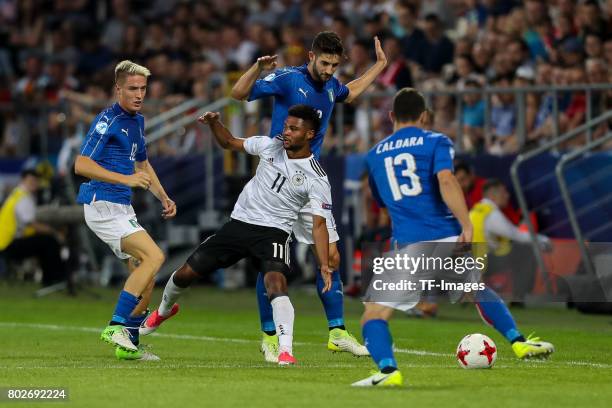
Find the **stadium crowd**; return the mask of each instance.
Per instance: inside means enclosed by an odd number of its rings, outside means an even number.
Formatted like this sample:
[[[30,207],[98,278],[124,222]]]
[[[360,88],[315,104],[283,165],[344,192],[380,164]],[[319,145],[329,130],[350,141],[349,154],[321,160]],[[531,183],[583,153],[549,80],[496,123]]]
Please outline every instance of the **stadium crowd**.
[[[532,85],[563,85],[612,82],[612,1],[540,0],[346,0],[334,2],[281,0],[208,0],[196,1],[162,0],[151,1],[133,0],[1,0],[0,11],[0,158],[41,153],[57,155],[63,144],[78,144],[95,111],[112,99],[112,69],[117,61],[128,58],[148,66],[153,74],[147,97],[148,113],[160,112],[192,96],[209,102],[227,94],[234,80],[260,56],[278,54],[280,66],[306,63],[311,38],[321,30],[335,30],[344,41],[348,56],[337,74],[342,81],[350,81],[373,63],[373,36],[379,36],[390,63],[373,90],[414,86],[424,91],[449,88],[516,87]],[[517,152],[521,147],[517,142],[518,111],[514,93],[493,94],[489,135],[485,135],[485,104],[483,96],[476,93],[462,96],[461,118],[457,114],[457,97],[442,94],[431,99],[434,116],[432,127],[455,137],[460,120],[466,150],[501,154]],[[524,93],[527,145],[579,126],[585,119],[587,107],[586,92],[571,91],[558,93],[559,119],[556,130],[553,118],[553,95],[540,92]],[[327,150],[340,147],[344,151],[362,151],[390,131],[386,114],[389,98],[373,98],[373,124],[370,130],[365,102],[346,107],[344,118],[344,139],[326,138]],[[153,146],[153,154],[178,154],[200,148],[202,137],[195,128]],[[612,91],[592,92],[592,117],[612,107]]]

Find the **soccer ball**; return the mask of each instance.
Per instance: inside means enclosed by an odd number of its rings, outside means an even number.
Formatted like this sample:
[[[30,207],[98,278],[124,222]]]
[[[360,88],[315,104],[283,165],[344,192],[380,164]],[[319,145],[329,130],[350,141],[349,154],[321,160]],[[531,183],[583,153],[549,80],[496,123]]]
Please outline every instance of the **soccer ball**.
[[[497,353],[497,349],[495,343],[486,335],[476,333],[465,336],[460,342],[457,348],[456,355],[457,360],[460,366],[466,369],[483,368],[490,368],[495,364]]]

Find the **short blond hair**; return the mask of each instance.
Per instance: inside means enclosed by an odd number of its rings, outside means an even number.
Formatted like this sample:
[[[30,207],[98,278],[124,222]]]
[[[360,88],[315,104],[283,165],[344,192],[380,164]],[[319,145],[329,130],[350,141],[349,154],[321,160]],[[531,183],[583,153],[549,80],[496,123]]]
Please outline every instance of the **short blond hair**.
[[[133,75],[141,75],[146,78],[152,74],[149,69],[143,66],[137,64],[129,60],[124,60],[117,64],[115,68],[115,83],[122,81],[128,76]]]

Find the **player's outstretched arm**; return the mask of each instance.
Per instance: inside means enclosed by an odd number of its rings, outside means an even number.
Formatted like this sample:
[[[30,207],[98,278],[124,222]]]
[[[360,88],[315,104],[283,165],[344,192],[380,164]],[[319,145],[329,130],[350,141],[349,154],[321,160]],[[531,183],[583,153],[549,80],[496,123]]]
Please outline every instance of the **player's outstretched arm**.
[[[163,207],[162,216],[165,219],[171,218],[175,216],[177,212],[177,207],[173,200],[170,199],[164,189],[155,171],[147,159],[140,162],[136,162],[135,166],[138,171],[144,172],[150,176],[151,182],[149,189],[154,196],[161,202]]]
[[[376,55],[377,59],[375,64],[371,67],[360,77],[352,81],[346,85],[349,90],[349,94],[345,101],[345,102],[349,103],[353,101],[361,95],[374,81],[387,65],[387,59],[378,37],[374,37]]]
[[[97,180],[113,184],[122,184],[131,187],[147,189],[151,186],[151,178],[146,172],[137,172],[131,175],[126,175],[110,171],[102,167],[89,157],[81,155],[78,155],[75,163],[75,174],[83,176],[93,180]]]
[[[257,60],[239,79],[233,87],[231,91],[231,97],[238,100],[246,100],[248,97],[256,81],[264,70],[273,70],[277,64],[277,55],[271,56],[263,56],[257,59]]]
[[[198,122],[209,125],[210,128],[218,144],[224,149],[245,152],[243,139],[235,138],[227,128],[223,125],[219,119],[221,115],[217,112],[207,112],[198,119]]]
[[[327,292],[331,287],[331,276],[333,271],[329,267],[329,237],[325,218],[319,215],[313,214],[313,225],[312,234],[315,244],[315,248],[321,271],[322,276],[325,284],[322,292]]]
[[[458,241],[468,243],[472,241],[473,230],[463,192],[458,182],[453,174],[450,170],[442,170],[437,173],[441,196],[442,196],[443,200],[457,219],[462,227],[462,233]]]

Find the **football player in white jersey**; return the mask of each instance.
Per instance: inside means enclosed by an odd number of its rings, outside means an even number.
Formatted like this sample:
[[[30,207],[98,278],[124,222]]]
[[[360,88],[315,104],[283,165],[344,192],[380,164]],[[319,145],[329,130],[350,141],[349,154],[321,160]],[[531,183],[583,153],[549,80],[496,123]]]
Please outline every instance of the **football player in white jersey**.
[[[157,329],[163,321],[177,313],[178,307],[175,302],[183,291],[199,278],[208,275],[218,269],[227,267],[246,257],[250,257],[259,262],[264,275],[264,284],[273,308],[273,318],[279,338],[278,365],[296,364],[292,349],[294,310],[287,294],[287,282],[285,276],[289,263],[289,240],[292,229],[301,209],[310,202],[314,224],[312,235],[325,286],[324,291],[330,290],[332,271],[329,267],[328,229],[325,222],[331,211],[331,188],[325,173],[311,152],[310,142],[317,132],[320,125],[320,120],[316,111],[307,105],[294,105],[289,110],[282,135],[272,138],[265,136],[256,136],[245,139],[234,138],[219,120],[219,113],[208,112],[198,119],[209,126],[216,140],[222,148],[257,155],[261,158],[255,175],[243,189],[236,203],[229,222],[202,243],[180,268],[172,274],[165,288],[159,308],[150,315],[141,328],[141,334],[148,334]]]

